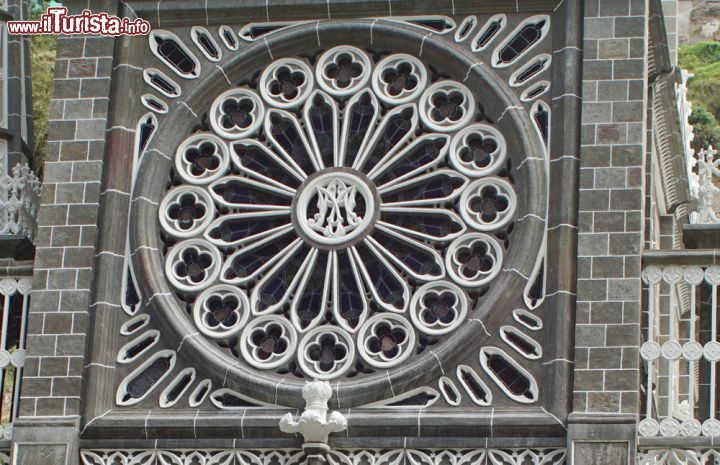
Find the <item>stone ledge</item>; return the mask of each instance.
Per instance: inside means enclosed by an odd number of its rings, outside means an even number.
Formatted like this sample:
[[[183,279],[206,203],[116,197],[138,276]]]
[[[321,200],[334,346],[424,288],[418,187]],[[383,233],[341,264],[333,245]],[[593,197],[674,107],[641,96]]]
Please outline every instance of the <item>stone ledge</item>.
[[[683,239],[685,246],[691,249],[708,249],[720,245],[720,224],[687,224],[683,226]]]

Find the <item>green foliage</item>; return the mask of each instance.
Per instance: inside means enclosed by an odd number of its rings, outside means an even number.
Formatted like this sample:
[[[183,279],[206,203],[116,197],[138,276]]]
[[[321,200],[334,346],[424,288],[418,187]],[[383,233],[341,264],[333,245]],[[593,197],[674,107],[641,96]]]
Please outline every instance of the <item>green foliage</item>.
[[[695,44],[679,47],[679,63],[680,67],[688,70],[695,75],[688,81],[688,96],[693,104],[693,112],[690,118],[690,122],[694,127],[695,139],[692,146],[697,150],[712,145],[716,147],[720,146],[720,126],[717,121],[720,117],[720,42],[700,42]]]
[[[693,72],[712,64],[720,62],[720,42],[710,42],[707,41],[694,44],[682,46],[679,50],[679,58],[680,66]]]
[[[33,35],[30,39],[31,70],[35,144],[35,155],[39,168],[45,159],[47,140],[49,111],[52,94],[52,89],[57,41],[57,35]],[[48,2],[41,2],[40,6],[31,7],[30,20],[37,20],[45,10]]]
[[[715,116],[711,113],[702,105],[696,104],[693,107],[693,111],[689,119],[690,124],[693,124],[695,137],[692,144],[694,149],[698,151],[711,145],[715,147],[720,147],[720,126]]]

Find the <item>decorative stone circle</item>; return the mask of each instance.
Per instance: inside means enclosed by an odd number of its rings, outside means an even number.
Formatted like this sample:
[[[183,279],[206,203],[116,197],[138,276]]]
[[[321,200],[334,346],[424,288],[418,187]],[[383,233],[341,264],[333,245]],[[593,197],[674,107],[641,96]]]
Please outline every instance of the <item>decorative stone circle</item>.
[[[653,437],[658,435],[660,431],[660,426],[656,420],[651,418],[645,418],[639,423],[638,427],[638,431],[642,437]]]
[[[320,172],[315,176],[309,178],[300,188],[292,209],[293,220],[303,238],[317,247],[326,248],[334,246],[350,245],[357,242],[357,239],[363,237],[376,222],[378,214],[375,188],[371,181],[361,173],[356,173],[331,168]]]
[[[520,200],[509,174],[507,135],[478,113],[478,97],[465,84],[451,79],[438,80],[420,59],[400,52],[375,57],[357,46],[341,45],[318,54],[312,59],[293,56],[274,59],[251,80],[219,93],[208,105],[208,130],[190,134],[176,147],[170,184],[159,203],[158,218],[164,243],[165,277],[189,312],[198,332],[252,369],[326,380],[398,367],[461,328],[501,272],[514,240],[510,235]]]
[[[661,350],[660,345],[653,341],[649,341],[644,343],[643,343],[640,349],[640,354],[643,359],[647,361],[654,361],[658,359],[661,354]]]

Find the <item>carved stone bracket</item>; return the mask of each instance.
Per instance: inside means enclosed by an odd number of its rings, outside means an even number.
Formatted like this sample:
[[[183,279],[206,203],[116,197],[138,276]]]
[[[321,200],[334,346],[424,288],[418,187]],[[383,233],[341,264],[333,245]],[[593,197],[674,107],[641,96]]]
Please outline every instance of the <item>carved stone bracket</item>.
[[[328,416],[328,401],[332,395],[332,390],[328,381],[314,381],[306,383],[302,390],[302,395],[306,403],[305,409],[296,420],[291,413],[284,414],[279,423],[280,430],[286,433],[299,433],[304,437],[303,449],[307,457],[311,462],[320,463],[325,462],[324,453],[329,450],[328,441],[329,434],[343,431],[347,429],[347,421],[344,415],[334,410]]]

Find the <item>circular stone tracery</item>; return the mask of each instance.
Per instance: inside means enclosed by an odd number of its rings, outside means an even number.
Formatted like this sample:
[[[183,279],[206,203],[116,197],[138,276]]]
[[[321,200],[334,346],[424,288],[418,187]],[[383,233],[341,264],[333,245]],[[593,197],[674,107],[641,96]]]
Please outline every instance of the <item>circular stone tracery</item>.
[[[378,215],[376,189],[370,180],[362,173],[340,168],[330,168],[311,176],[298,190],[291,212],[292,217],[300,235],[309,242],[320,248],[328,248],[333,246],[346,247],[357,242],[366,235],[375,223]]]
[[[474,94],[461,82],[438,78],[418,59],[403,53],[375,56],[345,44],[319,54],[311,60],[292,57],[277,59],[261,70],[255,82],[219,92],[207,115],[213,132],[195,132],[177,146],[174,181],[158,211],[166,241],[166,277],[190,310],[201,333],[253,368],[322,379],[355,376],[395,367],[426,352],[425,348],[458,332],[499,274],[508,251],[508,234],[518,207],[514,184],[508,177],[508,145],[499,127],[479,116]],[[177,193],[186,186],[206,192]]]

